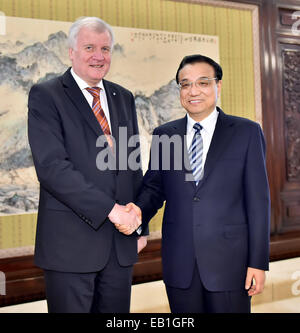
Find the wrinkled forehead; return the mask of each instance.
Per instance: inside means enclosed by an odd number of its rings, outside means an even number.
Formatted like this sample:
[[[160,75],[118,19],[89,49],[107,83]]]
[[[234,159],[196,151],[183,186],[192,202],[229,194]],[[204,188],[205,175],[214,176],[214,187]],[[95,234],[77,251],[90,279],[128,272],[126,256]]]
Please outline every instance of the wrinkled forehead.
[[[112,43],[112,40],[111,36],[108,30],[101,30],[94,28],[86,27],[82,27],[79,31],[77,37],[77,41],[88,40],[100,41]]]
[[[71,48],[77,49],[79,45],[80,46],[90,44],[96,45],[107,46],[111,49],[113,48],[113,40],[109,30],[82,26],[84,27],[81,27],[77,34],[73,36],[73,39],[71,39],[69,44]]]

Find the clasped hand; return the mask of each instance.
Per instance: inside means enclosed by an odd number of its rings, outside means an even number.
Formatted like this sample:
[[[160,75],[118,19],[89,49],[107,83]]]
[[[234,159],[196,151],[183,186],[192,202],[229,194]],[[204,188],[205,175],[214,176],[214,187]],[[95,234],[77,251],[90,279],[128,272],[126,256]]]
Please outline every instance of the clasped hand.
[[[125,206],[120,205],[116,203],[112,210],[108,216],[110,220],[115,226],[118,230],[126,235],[129,235],[133,233],[141,224],[142,215],[141,211],[139,207],[132,203],[130,203]]]

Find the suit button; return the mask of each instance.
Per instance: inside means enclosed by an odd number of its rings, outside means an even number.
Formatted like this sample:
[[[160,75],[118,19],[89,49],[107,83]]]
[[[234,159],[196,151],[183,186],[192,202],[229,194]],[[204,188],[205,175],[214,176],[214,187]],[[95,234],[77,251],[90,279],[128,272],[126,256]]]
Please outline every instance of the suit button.
[[[200,198],[199,197],[195,197],[194,196],[193,201],[197,201],[195,202],[200,201]]]

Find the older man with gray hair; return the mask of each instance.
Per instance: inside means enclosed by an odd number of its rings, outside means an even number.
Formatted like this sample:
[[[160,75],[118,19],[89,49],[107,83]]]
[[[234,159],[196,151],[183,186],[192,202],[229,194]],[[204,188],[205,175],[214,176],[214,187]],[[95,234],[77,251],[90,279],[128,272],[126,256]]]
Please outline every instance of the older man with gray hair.
[[[119,148],[118,135],[120,127],[126,127],[128,138],[138,134],[138,127],[134,99],[131,92],[120,86],[104,79],[110,68],[113,43],[113,31],[107,23],[96,17],[82,17],[72,24],[69,34],[69,56],[73,65],[63,75],[43,83],[34,85],[29,94],[28,134],[34,162],[40,185],[40,195],[35,250],[35,263],[45,271],[46,295],[49,312],[129,312],[133,264],[136,262],[138,252],[146,243],[146,237],[135,232],[141,222],[138,210],[128,210],[124,205],[135,200],[142,181],[142,170],[124,170],[99,168],[96,163],[97,155],[105,149],[118,167],[118,154]],[[125,224],[132,233],[129,237],[117,230],[116,225]],[[99,137],[103,137],[103,144],[100,148],[96,143]],[[128,147],[128,157],[134,148]]]

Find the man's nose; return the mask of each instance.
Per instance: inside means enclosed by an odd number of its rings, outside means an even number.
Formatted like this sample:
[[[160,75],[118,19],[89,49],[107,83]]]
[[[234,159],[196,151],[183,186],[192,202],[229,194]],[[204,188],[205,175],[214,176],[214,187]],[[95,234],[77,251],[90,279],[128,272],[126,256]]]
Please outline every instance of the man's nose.
[[[99,60],[103,60],[104,58],[103,52],[102,50],[98,50],[94,52],[93,57],[95,59]]]
[[[201,92],[201,88],[200,90],[198,86],[197,88],[195,83],[192,83],[191,88],[190,86],[189,94],[193,96],[200,95],[202,91]]]

